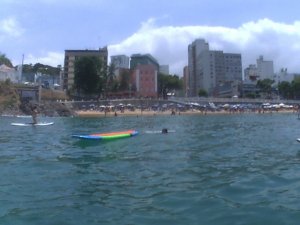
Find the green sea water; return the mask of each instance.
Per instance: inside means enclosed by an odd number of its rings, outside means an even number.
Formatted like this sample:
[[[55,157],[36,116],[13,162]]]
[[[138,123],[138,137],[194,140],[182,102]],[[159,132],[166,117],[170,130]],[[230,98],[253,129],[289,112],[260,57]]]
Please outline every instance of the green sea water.
[[[98,118],[39,118],[40,121],[55,121],[54,125],[45,127],[19,127],[11,126],[11,122],[27,122],[31,118],[0,117],[0,224],[81,224],[152,224],[252,224],[297,224],[300,220],[300,144],[296,140],[300,135],[300,122],[295,114],[241,114],[243,115],[161,116]],[[111,141],[82,141],[72,138],[71,134],[85,134],[99,132],[120,131],[134,128],[140,132],[138,136]],[[151,133],[147,131],[160,131],[163,127],[177,132],[166,134]]]

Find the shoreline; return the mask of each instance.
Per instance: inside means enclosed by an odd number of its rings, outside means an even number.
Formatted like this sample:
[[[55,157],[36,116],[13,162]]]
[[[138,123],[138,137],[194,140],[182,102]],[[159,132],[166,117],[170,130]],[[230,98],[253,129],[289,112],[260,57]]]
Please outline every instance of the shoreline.
[[[74,116],[77,117],[83,117],[87,118],[92,117],[116,117],[133,116],[137,117],[142,116],[170,116],[191,115],[197,115],[201,116],[210,115],[232,115],[253,114],[267,114],[288,113],[296,114],[298,113],[294,110],[288,110],[284,109],[286,110],[270,111],[243,111],[245,112],[235,111],[235,112],[223,110],[219,111],[198,111],[196,110],[192,111],[192,110],[181,112],[178,111],[174,113],[170,110],[162,111],[155,111],[149,110],[141,111],[137,110],[133,111],[125,110],[124,112],[116,111],[109,112],[90,110],[79,110],[75,111]]]
[[[71,117],[87,118],[94,117],[126,117],[130,116],[134,117],[145,116],[181,116],[179,115],[187,116],[191,115],[193,116],[198,115],[196,116],[215,115],[232,115],[253,114],[270,114],[287,113],[294,114],[300,116],[300,114],[297,110],[293,109],[266,110],[225,110],[212,111],[208,110],[198,110],[176,111],[169,109],[164,111],[160,111],[150,110],[149,109],[141,111],[142,110],[136,110],[132,111],[127,109],[121,111],[116,109],[116,111],[112,110],[105,112],[106,111],[90,110],[73,110]],[[26,117],[31,117],[31,115],[26,114],[19,112],[11,112],[1,113],[0,116]],[[60,115],[49,115],[41,113],[39,116],[44,115],[42,116],[47,116],[51,117]]]

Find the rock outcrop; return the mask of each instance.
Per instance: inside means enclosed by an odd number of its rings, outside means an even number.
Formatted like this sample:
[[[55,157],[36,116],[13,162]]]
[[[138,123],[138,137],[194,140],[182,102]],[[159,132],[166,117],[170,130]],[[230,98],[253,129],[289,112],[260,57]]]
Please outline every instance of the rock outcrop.
[[[72,116],[75,114],[74,113],[71,108],[66,104],[62,102],[56,102],[46,101],[44,102],[36,103],[30,102],[22,103],[20,107],[20,111],[22,115],[23,114],[30,115],[32,111],[32,107],[35,106],[36,106],[39,113],[41,115],[52,117],[60,116],[65,117]]]

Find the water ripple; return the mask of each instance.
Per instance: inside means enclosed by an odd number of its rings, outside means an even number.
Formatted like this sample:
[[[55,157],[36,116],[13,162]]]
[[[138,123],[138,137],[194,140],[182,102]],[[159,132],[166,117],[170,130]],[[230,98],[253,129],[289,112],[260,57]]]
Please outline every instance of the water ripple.
[[[0,224],[67,224],[94,224],[296,224],[300,218],[299,209],[300,168],[299,145],[295,140],[298,136],[298,122],[293,114],[281,115],[272,115],[184,116],[97,118],[88,119],[70,118],[53,118],[55,124],[48,128],[18,128],[8,125],[15,119],[9,118],[1,119],[0,152],[0,173],[2,178],[0,182]],[[84,133],[131,129],[138,129],[141,133],[136,137],[107,142],[83,142],[71,138],[72,133]],[[164,127],[177,131],[166,135],[143,132],[160,130]]]

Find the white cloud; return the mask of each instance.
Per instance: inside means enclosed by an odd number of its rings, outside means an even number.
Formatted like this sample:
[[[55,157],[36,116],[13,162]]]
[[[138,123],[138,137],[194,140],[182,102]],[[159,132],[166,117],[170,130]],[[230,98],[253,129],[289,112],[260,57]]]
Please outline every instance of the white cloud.
[[[135,33],[126,39],[117,44],[109,45],[109,55],[124,54],[130,55],[136,53],[150,53],[158,60],[160,64],[170,64],[170,73],[182,74],[183,67],[187,64],[187,46],[197,38],[204,38],[209,44],[211,50],[221,50],[227,53],[241,53],[244,68],[251,64],[255,64],[259,55],[263,55],[266,60],[273,60],[276,73],[282,67],[288,68],[288,72],[296,72],[300,73],[300,65],[298,62],[298,58],[300,47],[300,21],[296,21],[292,24],[288,24],[275,22],[269,19],[262,19],[257,21],[253,21],[243,24],[239,28],[200,26],[191,26],[179,27],[169,26],[159,27],[155,26],[155,19],[152,18],[142,24],[140,29]]]
[[[24,31],[24,29],[20,26],[18,21],[15,18],[11,17],[9,18],[5,18],[7,19],[0,20],[0,39],[8,38],[13,37],[17,37],[21,36]]]
[[[49,65],[55,67],[59,65],[62,65],[64,61],[64,53],[56,52],[49,52],[41,56],[35,56],[32,54],[25,55],[24,64],[33,64],[40,63],[45,65]]]

